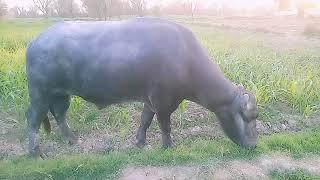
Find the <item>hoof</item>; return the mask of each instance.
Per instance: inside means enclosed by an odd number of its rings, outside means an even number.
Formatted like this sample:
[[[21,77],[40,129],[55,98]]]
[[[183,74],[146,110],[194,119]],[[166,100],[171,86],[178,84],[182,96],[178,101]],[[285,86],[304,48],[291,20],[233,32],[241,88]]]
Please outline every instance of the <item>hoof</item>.
[[[171,142],[172,143],[169,143],[163,144],[163,148],[167,149],[174,148],[177,146],[175,144]]]
[[[83,142],[77,137],[71,137],[73,138],[68,138],[68,144],[71,145],[81,144]]]
[[[136,144],[137,147],[141,149],[145,147],[146,143],[144,142],[138,141]]]
[[[36,159],[42,159],[43,160],[48,158],[48,157],[45,153],[39,152],[30,152],[29,155],[31,158]]]
[[[81,144],[82,142],[79,137],[74,134],[75,133],[70,133],[69,135],[65,136],[67,141],[68,141],[68,144],[71,145]]]

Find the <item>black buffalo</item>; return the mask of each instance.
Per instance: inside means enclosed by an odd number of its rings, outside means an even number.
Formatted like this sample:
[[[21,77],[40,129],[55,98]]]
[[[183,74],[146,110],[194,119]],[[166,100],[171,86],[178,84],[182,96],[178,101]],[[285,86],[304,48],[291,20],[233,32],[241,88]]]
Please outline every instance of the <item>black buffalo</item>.
[[[192,32],[180,25],[164,20],[153,18],[138,18],[119,22],[61,22],[51,27],[34,39],[28,46],[26,56],[26,64],[30,104],[26,113],[28,123],[29,145],[29,151],[31,155],[37,156],[41,155],[39,145],[39,130],[41,123],[45,124],[45,129],[50,130],[50,125],[47,115],[50,110],[66,138],[71,142],[77,142],[77,138],[70,129],[66,121],[66,113],[70,104],[70,96],[75,95],[95,104],[99,108],[103,108],[111,104],[127,101],[137,101],[145,103],[137,136],[137,143],[139,147],[145,146],[146,132],[155,114],[156,115],[162,132],[163,147],[172,147],[170,120],[170,116],[177,108],[180,102],[185,99],[195,102],[215,113],[220,121],[225,132],[232,141],[244,147],[255,147],[257,142],[256,124],[257,112],[256,100],[253,94],[240,87],[235,85],[226,78],[218,67],[210,58],[207,53],[196,39]]]

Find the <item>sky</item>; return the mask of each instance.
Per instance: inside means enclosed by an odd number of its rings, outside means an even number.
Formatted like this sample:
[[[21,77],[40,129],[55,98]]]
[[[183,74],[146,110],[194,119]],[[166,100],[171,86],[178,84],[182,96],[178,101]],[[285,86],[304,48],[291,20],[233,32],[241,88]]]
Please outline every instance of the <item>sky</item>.
[[[33,5],[33,1],[31,0],[2,0],[9,6],[7,7],[11,8],[15,6],[19,6],[28,7],[32,5]],[[78,2],[80,2],[80,0],[75,0]]]
[[[32,5],[32,0],[4,0],[4,2],[9,6],[7,7],[11,8],[15,6],[21,6],[28,7],[31,3]]]

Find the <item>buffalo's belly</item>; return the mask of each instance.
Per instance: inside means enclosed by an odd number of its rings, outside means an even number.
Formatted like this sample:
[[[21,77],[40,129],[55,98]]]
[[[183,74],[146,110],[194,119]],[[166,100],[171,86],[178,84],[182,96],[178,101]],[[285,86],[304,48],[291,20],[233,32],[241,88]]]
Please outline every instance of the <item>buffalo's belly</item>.
[[[115,104],[127,102],[131,101],[135,101],[144,102],[147,96],[149,89],[147,85],[140,82],[131,82],[124,80],[120,81],[116,81],[105,78],[106,81],[101,81],[104,78],[89,81],[83,80],[79,80],[79,79],[68,82],[69,86],[67,87],[56,87],[54,91],[60,94],[65,94],[78,96],[89,102],[96,104],[99,108],[103,108],[111,104]]]

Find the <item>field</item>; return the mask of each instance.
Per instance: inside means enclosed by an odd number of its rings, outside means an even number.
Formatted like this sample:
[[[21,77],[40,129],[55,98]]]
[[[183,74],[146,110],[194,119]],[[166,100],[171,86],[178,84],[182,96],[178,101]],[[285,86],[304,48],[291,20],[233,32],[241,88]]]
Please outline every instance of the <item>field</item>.
[[[260,113],[257,124],[259,135],[259,144],[255,150],[245,150],[232,143],[223,133],[213,113],[191,102],[186,102],[185,107],[181,106],[173,116],[173,138],[177,147],[166,151],[160,147],[161,133],[155,120],[147,133],[148,146],[142,150],[134,148],[135,133],[139,124],[142,103],[129,103],[113,106],[100,110],[78,97],[73,97],[71,106],[68,113],[68,121],[70,125],[81,138],[82,143],[77,145],[68,145],[58,130],[52,117],[49,117],[54,131],[49,135],[41,133],[42,142],[41,148],[49,157],[44,160],[32,160],[27,157],[26,121],[24,115],[28,102],[28,96],[25,72],[25,48],[29,41],[47,27],[55,22],[52,20],[17,19],[0,21],[0,179],[140,179],[144,178],[155,179],[232,179],[236,178],[263,179],[307,179],[320,178],[320,39],[315,30],[309,35],[310,29],[315,29],[311,21],[286,20],[244,19],[228,19],[200,18],[192,21],[185,17],[169,17],[173,20],[186,26],[192,30],[214,60],[221,68],[227,77],[237,84],[242,84],[256,95]]]

